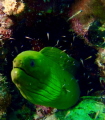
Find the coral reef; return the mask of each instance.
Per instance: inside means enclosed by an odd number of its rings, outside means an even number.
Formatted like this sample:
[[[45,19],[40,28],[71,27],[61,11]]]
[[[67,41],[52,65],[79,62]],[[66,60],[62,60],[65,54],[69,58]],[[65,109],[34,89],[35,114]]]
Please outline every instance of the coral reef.
[[[101,21],[100,23],[97,19],[97,21],[94,21],[90,26],[88,32],[88,38],[89,40],[92,44],[94,46],[97,48],[100,48],[98,47],[103,48],[105,47],[105,24],[101,24]]]
[[[0,4],[0,39],[1,43],[0,41],[0,46],[3,44],[2,41],[7,39],[11,37],[12,31],[11,26],[12,28],[13,22],[13,20],[6,15],[3,11],[2,9],[3,7],[1,3]]]
[[[7,15],[17,15],[24,11],[25,5],[23,2],[14,0],[4,0],[2,3],[2,4],[4,8],[3,12]]]
[[[75,108],[70,108],[69,110],[61,111],[60,110],[54,114],[47,117],[45,120],[77,120],[75,119],[81,120],[85,120],[83,119],[90,120],[103,120],[103,118],[105,118],[104,110],[105,108],[104,102],[103,104],[102,102],[92,99],[92,96],[89,97],[85,98],[83,98],[83,99],[80,103],[75,106],[73,107]]]
[[[104,78],[105,71],[104,58],[105,54],[104,50],[105,44],[105,23],[104,25],[105,19],[105,15],[104,17],[103,12],[105,9],[105,1],[103,0],[96,0],[98,1],[92,0],[80,0],[78,1],[74,1],[76,2],[72,4],[72,8],[70,12],[70,15],[75,14],[77,11],[82,10],[82,12],[70,20],[71,24],[71,26],[77,34],[82,36],[84,38],[83,40],[85,43],[86,44],[96,49],[97,53],[96,54],[96,60],[94,60],[95,64],[96,64],[98,69],[97,72],[97,76],[99,77],[99,81],[102,87],[103,90],[105,85]]]
[[[50,116],[56,112],[57,112],[57,109],[55,108],[47,107],[39,105],[36,105],[36,113],[38,113],[34,116],[35,120],[38,119],[45,119],[43,118],[47,119],[48,116]]]
[[[79,120],[85,120],[83,119],[88,120],[95,120],[95,119],[99,120],[103,120],[104,116],[105,118],[104,109],[105,108],[104,104],[100,103],[102,102],[98,102],[96,101],[91,99],[91,96],[90,99],[85,99],[82,101],[75,107],[67,112],[63,120],[70,120],[68,119],[74,120],[78,119]]]
[[[1,75],[0,82],[0,87],[1,91],[0,96],[1,101],[0,106],[2,110],[0,117],[5,119],[12,120],[23,120],[42,119],[39,117],[44,116],[44,119],[48,120],[52,119],[69,120],[72,116],[72,120],[80,113],[86,110],[78,108],[78,103],[73,110],[63,111],[59,110],[55,113],[50,114],[48,113],[53,111],[51,109],[36,105],[36,106],[30,103],[23,98],[13,84],[10,77],[10,72],[12,68],[12,62],[15,57],[21,52],[27,50],[31,50],[40,51],[42,48],[47,46],[56,47],[62,50],[79,61],[81,66],[79,70],[77,75],[75,76],[80,85],[81,92],[81,96],[90,95],[96,91],[100,90],[99,97],[104,98],[104,94],[103,90],[105,89],[104,74],[105,70],[104,59],[104,24],[105,16],[103,15],[105,8],[105,4],[104,0],[75,0],[75,4],[73,0],[58,0],[54,1],[50,0],[49,1],[41,0],[22,0],[24,1],[16,0],[1,0],[0,3],[0,71]],[[87,100],[85,103],[90,106],[95,106],[95,104],[102,105],[98,109],[102,108],[102,112],[98,110],[92,113],[93,108],[89,109],[91,111],[86,111],[89,113],[87,118],[96,119],[101,119],[101,115],[103,115],[103,110],[104,106],[102,102],[97,103],[97,101]],[[79,117],[84,120],[86,115],[84,112],[84,116],[80,115]],[[8,84],[3,83],[4,78]],[[73,15],[75,16],[71,19],[68,19]],[[83,105],[82,102],[84,103],[84,100],[79,103]],[[75,111],[79,109],[81,111]],[[78,11],[82,10],[82,12]],[[87,108],[89,107],[85,106]]]
[[[72,6],[72,10],[71,8],[70,13],[69,17],[70,16],[76,13],[77,11],[82,10],[82,12],[78,15],[74,17],[74,18],[70,20],[72,25],[72,27],[77,34],[82,35],[82,37],[83,37],[87,40],[87,44],[89,41],[90,43],[92,42],[88,40],[91,40],[87,38],[88,36],[89,29],[91,25],[94,21],[98,21],[97,20],[101,22],[101,24],[103,24],[105,20],[105,15],[104,17],[103,12],[105,9],[105,1],[103,0],[96,0],[98,1],[92,0],[78,0],[80,1],[75,1]]]
[[[96,53],[97,59],[96,57],[95,63],[97,64],[99,72],[99,77],[100,83],[103,89],[105,89],[105,49],[104,48],[100,48],[97,54]]]
[[[9,92],[8,84],[6,76],[3,76],[1,73],[0,76],[0,119],[1,119],[5,116],[4,120],[6,117],[7,108],[9,107],[9,106],[11,102],[11,94]]]
[[[8,53],[9,49],[9,47],[7,43],[10,38],[11,38],[12,32],[13,21],[12,19],[8,17],[9,16],[5,14],[2,9],[3,9],[3,7],[1,1],[0,2],[0,119],[4,119],[5,120],[7,116],[7,112],[9,107],[11,103],[11,97],[12,99],[9,89],[8,82],[8,78],[5,74],[5,67],[7,63],[7,61],[6,57]]]

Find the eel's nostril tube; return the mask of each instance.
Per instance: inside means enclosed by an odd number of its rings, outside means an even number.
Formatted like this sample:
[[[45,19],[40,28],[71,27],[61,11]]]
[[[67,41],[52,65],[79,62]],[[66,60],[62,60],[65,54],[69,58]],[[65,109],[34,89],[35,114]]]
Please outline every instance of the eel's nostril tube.
[[[16,62],[15,58],[13,61],[14,62]]]
[[[22,60],[18,60],[14,59],[13,62],[13,67],[17,67],[18,65],[18,67],[22,66],[22,62],[23,64]]]

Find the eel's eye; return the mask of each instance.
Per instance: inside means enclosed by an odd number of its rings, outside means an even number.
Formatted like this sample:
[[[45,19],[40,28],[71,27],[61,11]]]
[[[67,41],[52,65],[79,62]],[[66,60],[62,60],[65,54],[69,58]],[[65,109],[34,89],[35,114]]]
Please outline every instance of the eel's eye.
[[[30,66],[33,67],[35,66],[35,64],[34,60],[31,60],[30,62]]]

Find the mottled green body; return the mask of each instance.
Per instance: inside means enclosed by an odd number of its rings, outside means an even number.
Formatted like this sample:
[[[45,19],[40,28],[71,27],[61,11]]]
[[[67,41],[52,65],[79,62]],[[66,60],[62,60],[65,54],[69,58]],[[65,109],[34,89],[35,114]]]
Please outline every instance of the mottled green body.
[[[21,53],[14,59],[13,64],[13,69],[11,73],[12,80],[17,87],[20,91],[24,98],[35,104],[36,104],[53,107],[60,109],[65,109],[71,106],[72,106],[78,101],[80,93],[79,87],[77,82],[76,81],[75,76],[75,72],[78,66],[77,62],[72,58],[68,56],[67,55],[67,54],[56,48],[46,47],[39,52],[35,51],[25,51]]]

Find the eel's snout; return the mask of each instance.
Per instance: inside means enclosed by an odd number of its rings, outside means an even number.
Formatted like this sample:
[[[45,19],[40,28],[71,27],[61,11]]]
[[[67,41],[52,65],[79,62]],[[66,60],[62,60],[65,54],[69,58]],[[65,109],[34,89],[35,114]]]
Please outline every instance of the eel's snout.
[[[12,81],[16,84],[20,84],[20,74],[22,70],[20,69],[23,65],[23,64],[22,60],[20,60],[14,59],[13,62],[13,68],[11,72]]]
[[[14,59],[13,62],[13,68],[18,67],[22,67],[23,65],[23,61],[21,60]]]
[[[20,84],[20,78],[19,80],[20,76],[20,72],[18,68],[13,68],[11,72],[11,76],[13,83],[18,84]]]

